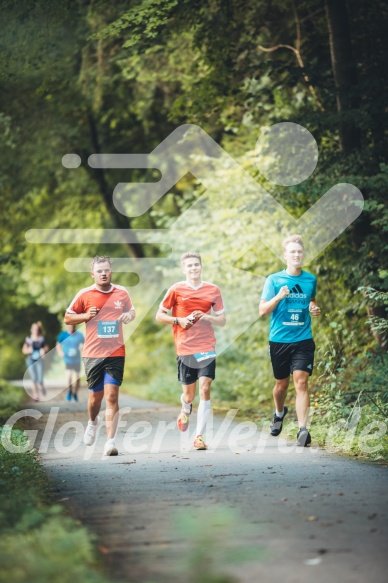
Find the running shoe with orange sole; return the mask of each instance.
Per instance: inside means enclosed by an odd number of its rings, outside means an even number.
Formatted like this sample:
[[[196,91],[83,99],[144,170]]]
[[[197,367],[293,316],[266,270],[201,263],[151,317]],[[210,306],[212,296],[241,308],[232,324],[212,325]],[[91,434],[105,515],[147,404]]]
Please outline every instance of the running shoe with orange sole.
[[[177,426],[179,430],[180,431],[184,432],[188,429],[189,423],[189,415],[191,415],[192,409],[192,403],[190,406],[190,413],[185,413],[183,409],[181,411],[177,419]]]
[[[194,443],[194,448],[197,450],[204,450],[208,449],[208,447],[205,443],[202,435],[199,435],[195,438]]]

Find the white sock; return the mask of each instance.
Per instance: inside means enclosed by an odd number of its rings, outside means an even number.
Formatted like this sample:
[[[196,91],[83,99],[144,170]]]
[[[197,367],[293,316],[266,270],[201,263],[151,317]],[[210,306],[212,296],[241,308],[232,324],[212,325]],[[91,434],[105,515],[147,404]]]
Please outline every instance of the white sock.
[[[88,423],[93,426],[96,426],[98,423],[98,417],[95,417],[97,418],[93,421],[89,419],[89,422]]]
[[[205,431],[206,424],[209,412],[211,408],[211,401],[200,400],[197,415],[197,426],[196,435],[203,435]]]
[[[284,415],[284,408],[282,412],[280,412],[276,410],[275,413],[277,417],[282,418]]]
[[[108,443],[114,445],[115,445],[115,438],[110,438],[109,440],[108,438],[106,443]]]
[[[182,393],[181,397],[181,401],[183,409],[186,414],[191,412],[190,411],[191,407],[190,408],[191,403],[186,403],[184,400],[184,394]]]

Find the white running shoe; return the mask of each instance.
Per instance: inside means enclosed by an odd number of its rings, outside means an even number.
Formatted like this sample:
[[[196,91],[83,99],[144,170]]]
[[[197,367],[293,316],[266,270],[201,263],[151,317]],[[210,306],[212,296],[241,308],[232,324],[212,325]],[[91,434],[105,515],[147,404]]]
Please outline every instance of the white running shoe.
[[[106,456],[116,456],[118,455],[118,451],[115,445],[115,444],[114,440],[110,439],[105,443],[104,450],[103,454]]]
[[[96,439],[97,431],[98,427],[100,423],[100,419],[98,415],[95,421],[97,422],[93,425],[89,420],[87,427],[85,431],[83,441],[85,445],[89,446],[93,445]]]

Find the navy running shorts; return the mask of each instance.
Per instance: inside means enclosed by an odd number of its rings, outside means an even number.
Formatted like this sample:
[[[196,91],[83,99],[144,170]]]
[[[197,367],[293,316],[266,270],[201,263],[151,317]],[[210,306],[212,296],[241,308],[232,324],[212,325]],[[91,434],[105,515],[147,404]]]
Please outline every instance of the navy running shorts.
[[[125,357],[117,356],[118,357],[95,358],[83,357],[83,361],[85,369],[87,382],[89,390],[96,392],[102,391],[105,384],[113,384],[119,386],[122,384],[124,368]]]

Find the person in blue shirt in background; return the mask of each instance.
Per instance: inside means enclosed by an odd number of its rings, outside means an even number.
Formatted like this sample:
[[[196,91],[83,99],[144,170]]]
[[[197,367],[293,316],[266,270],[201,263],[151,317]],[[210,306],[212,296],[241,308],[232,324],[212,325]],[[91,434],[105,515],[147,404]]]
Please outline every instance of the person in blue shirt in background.
[[[79,375],[81,366],[81,347],[84,342],[84,337],[82,333],[75,330],[75,325],[66,325],[67,331],[62,331],[58,336],[56,346],[57,352],[64,361],[66,369],[66,384],[68,388],[68,392],[66,396],[66,401],[71,401],[73,396],[74,401],[78,401],[78,391],[80,383]]]
[[[296,411],[299,428],[297,436],[297,446],[308,446],[311,442],[311,436],[307,428],[308,413],[310,404],[308,389],[308,380],[313,371],[315,344],[312,337],[311,316],[318,317],[321,312],[315,301],[317,277],[303,270],[304,247],[301,235],[292,235],[284,240],[282,244],[287,267],[282,271],[269,275],[265,282],[259,307],[259,314],[263,317],[271,313],[269,337],[269,350],[276,384],[273,390],[275,413],[270,428],[271,435],[277,436],[282,432],[283,420],[289,409],[284,405],[291,375],[292,374],[296,392]]]

